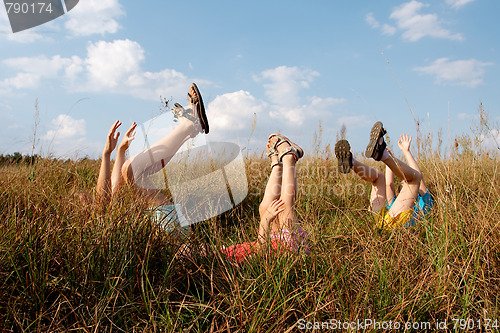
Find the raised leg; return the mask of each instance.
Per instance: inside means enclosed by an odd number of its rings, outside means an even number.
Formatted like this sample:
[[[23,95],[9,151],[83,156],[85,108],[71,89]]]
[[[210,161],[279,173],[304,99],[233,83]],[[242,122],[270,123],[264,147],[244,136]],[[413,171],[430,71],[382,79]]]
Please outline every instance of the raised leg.
[[[261,218],[271,203],[273,201],[280,198],[281,193],[282,177],[283,170],[282,165],[276,163],[272,168],[265,190],[263,199],[259,207],[259,211]],[[275,155],[271,157],[273,162],[277,161],[278,157]]]
[[[298,188],[295,164],[296,166],[296,157],[292,154],[287,154],[282,157],[283,171],[280,199],[284,202],[284,211],[278,215],[279,229],[286,228],[292,228],[297,221],[294,205]],[[284,142],[277,147],[279,153],[283,152],[291,146],[286,142]]]
[[[414,207],[422,178],[421,173],[407,165],[407,164],[391,155],[383,161],[392,171],[397,176],[405,180],[401,191],[389,211],[389,215],[393,217],[404,211],[411,209]]]
[[[358,161],[353,157],[353,165],[352,169],[359,177],[365,181],[370,182],[372,186],[370,197],[370,210],[374,212],[379,212],[386,204],[385,178],[384,174],[380,171],[365,164]]]
[[[193,122],[184,118],[179,118],[179,123],[177,127],[154,144],[151,147],[127,160],[123,165],[122,170],[122,175],[126,183],[130,186],[136,186],[139,188],[149,188],[147,176],[156,173],[167,164],[178,150],[193,134]],[[156,190],[145,190],[149,196],[162,195]]]

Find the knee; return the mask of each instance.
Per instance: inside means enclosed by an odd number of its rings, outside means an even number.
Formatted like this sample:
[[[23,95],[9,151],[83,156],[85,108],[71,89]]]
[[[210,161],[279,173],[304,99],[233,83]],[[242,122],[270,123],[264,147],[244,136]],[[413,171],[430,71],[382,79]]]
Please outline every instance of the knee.
[[[419,172],[415,170],[414,178],[410,181],[411,184],[415,184],[420,185],[421,179],[422,181],[422,176],[421,172]]]

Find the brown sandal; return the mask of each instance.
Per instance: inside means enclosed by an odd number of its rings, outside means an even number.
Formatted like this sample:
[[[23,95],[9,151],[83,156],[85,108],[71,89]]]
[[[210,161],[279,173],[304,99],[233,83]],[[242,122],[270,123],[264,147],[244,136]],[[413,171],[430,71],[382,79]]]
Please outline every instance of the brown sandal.
[[[296,144],[291,141],[286,137],[278,133],[274,133],[269,136],[268,140],[270,143],[272,139],[273,141],[273,137],[276,137],[277,139],[275,143],[273,148],[277,151],[277,147],[281,144],[285,142],[289,144],[290,146],[278,154],[278,161],[282,162],[283,156],[284,156],[288,154],[292,154],[294,157],[296,161],[302,157],[303,157],[304,153],[303,149]]]
[[[192,82],[192,86],[196,93],[196,96],[192,96],[188,92],[188,98],[190,101],[194,106],[197,113],[200,125],[203,133],[208,134],[209,132],[209,126],[203,101],[199,90],[196,84]]]

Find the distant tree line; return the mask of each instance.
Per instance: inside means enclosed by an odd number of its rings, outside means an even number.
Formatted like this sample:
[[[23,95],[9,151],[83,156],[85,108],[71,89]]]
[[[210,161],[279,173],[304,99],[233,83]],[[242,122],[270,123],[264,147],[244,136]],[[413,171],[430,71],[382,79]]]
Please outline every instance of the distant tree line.
[[[5,155],[0,155],[0,165],[16,164],[20,164],[23,163],[27,165],[29,165],[33,164],[36,160],[40,159],[40,156],[36,154],[32,155],[23,155],[18,152],[14,152],[16,153]]]

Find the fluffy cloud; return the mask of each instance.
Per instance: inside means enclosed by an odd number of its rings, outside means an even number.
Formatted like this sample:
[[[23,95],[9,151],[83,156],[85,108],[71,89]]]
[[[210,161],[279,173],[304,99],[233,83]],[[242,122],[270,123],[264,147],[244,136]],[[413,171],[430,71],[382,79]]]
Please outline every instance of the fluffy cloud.
[[[310,85],[319,74],[319,73],[311,69],[285,66],[280,66],[273,69],[265,70],[255,77],[256,82],[262,82],[265,89],[265,94],[269,99],[268,111],[269,118],[283,120],[290,125],[295,126],[300,126],[304,124],[307,119],[315,119],[329,116],[332,108],[345,102],[345,99],[339,98],[322,98],[315,96],[309,96],[304,99],[301,95],[302,91],[310,87]]]
[[[452,7],[453,8],[457,8],[457,9],[462,7],[469,3],[470,3],[476,0],[446,0],[446,3]]]
[[[102,143],[95,142],[87,139],[86,136],[86,121],[83,119],[75,119],[68,115],[63,114],[59,114],[56,118],[52,119],[50,127],[41,138],[41,145],[46,151],[42,152],[42,153],[62,158],[74,158],[83,156],[89,154],[93,156],[98,156],[99,152],[102,148]]]
[[[8,95],[12,94],[14,89],[31,89],[35,88],[39,86],[40,78],[38,75],[31,73],[19,73],[15,76],[10,78],[3,79],[5,80],[0,81],[0,95]]]
[[[304,88],[308,88],[310,83],[314,80],[315,77],[319,76],[318,72],[308,69],[302,69],[297,67],[279,66],[277,68],[266,70],[256,77],[256,81],[271,81],[263,84],[266,90],[266,94],[273,103],[282,106],[296,107],[300,100],[299,91]]]
[[[144,50],[138,43],[128,40],[118,40],[111,42],[100,41],[94,44],[90,44],[87,50],[87,57],[85,60],[85,64],[90,86],[94,86],[99,88],[114,88],[123,82],[127,82],[129,78],[137,75],[140,71],[140,63],[144,61]]]
[[[116,19],[124,15],[125,14],[117,0],[87,0],[83,1],[80,1],[77,6],[68,13],[69,18],[65,24],[65,28],[68,29],[71,34],[77,36],[88,36],[94,34],[99,34],[103,35],[107,33],[115,33],[119,30],[120,26]]]
[[[60,114],[56,118],[52,120],[52,129],[45,134],[42,139],[47,140],[61,140],[72,139],[84,136],[86,132],[84,119],[77,120],[68,115]]]
[[[71,36],[87,36],[95,34],[100,34],[100,35],[116,33],[120,27],[117,19],[125,14],[125,13],[117,0],[86,0],[81,2],[63,17],[67,18],[64,24],[65,29]],[[34,28],[15,33],[10,33],[11,29],[9,21],[6,12],[0,11],[0,31],[9,31],[9,33],[3,35],[6,40],[22,43],[31,43],[42,40],[49,40],[52,38],[51,34],[46,35],[40,32],[40,28]],[[61,27],[58,20],[44,23],[42,29],[48,30],[60,31]]]
[[[207,113],[209,113],[211,127],[215,130],[240,130],[251,126],[254,115],[260,114],[264,109],[266,105],[264,102],[258,100],[247,91],[241,90],[236,92],[224,94],[216,97],[207,107]]]
[[[14,58],[8,59],[3,62],[8,67],[22,71],[14,77],[0,81],[0,94],[12,93],[16,89],[30,89],[37,88],[42,81],[54,78],[60,78],[64,88],[70,91],[83,92],[100,92],[129,94],[139,98],[154,100],[167,92],[171,95],[183,96],[187,87],[193,81],[183,74],[172,69],[165,69],[158,72],[148,72],[143,70],[141,66],[145,59],[145,50],[136,42],[127,39],[110,42],[100,41],[88,45],[86,58],[75,56],[66,58],[58,55],[50,57],[43,56]],[[198,79],[198,83],[206,82]]]
[[[487,66],[492,65],[492,63],[481,62],[481,61],[475,59],[451,61],[449,58],[439,58],[427,67],[416,67],[414,70],[421,73],[435,76],[436,83],[441,84],[447,84],[459,86],[476,87],[481,84],[483,84],[483,77]]]
[[[407,41],[417,41],[425,37],[429,37],[456,40],[462,40],[463,36],[445,29],[437,14],[421,14],[422,9],[430,5],[415,0],[411,0],[393,9],[389,18],[395,21],[396,25],[382,24],[378,22],[373,13],[368,13],[365,18],[366,23],[373,29],[379,29],[385,35],[393,35],[398,31],[402,31],[402,38]],[[447,0],[447,3],[455,7],[461,6],[473,0]]]
[[[402,38],[408,41],[417,41],[425,37],[441,38],[445,39],[462,40],[463,38],[461,34],[455,34],[444,28],[443,27],[441,22],[436,14],[421,14],[420,12],[424,7],[428,7],[430,5],[414,0],[403,4],[395,8],[390,14],[390,18],[396,21],[397,28],[403,31]]]

